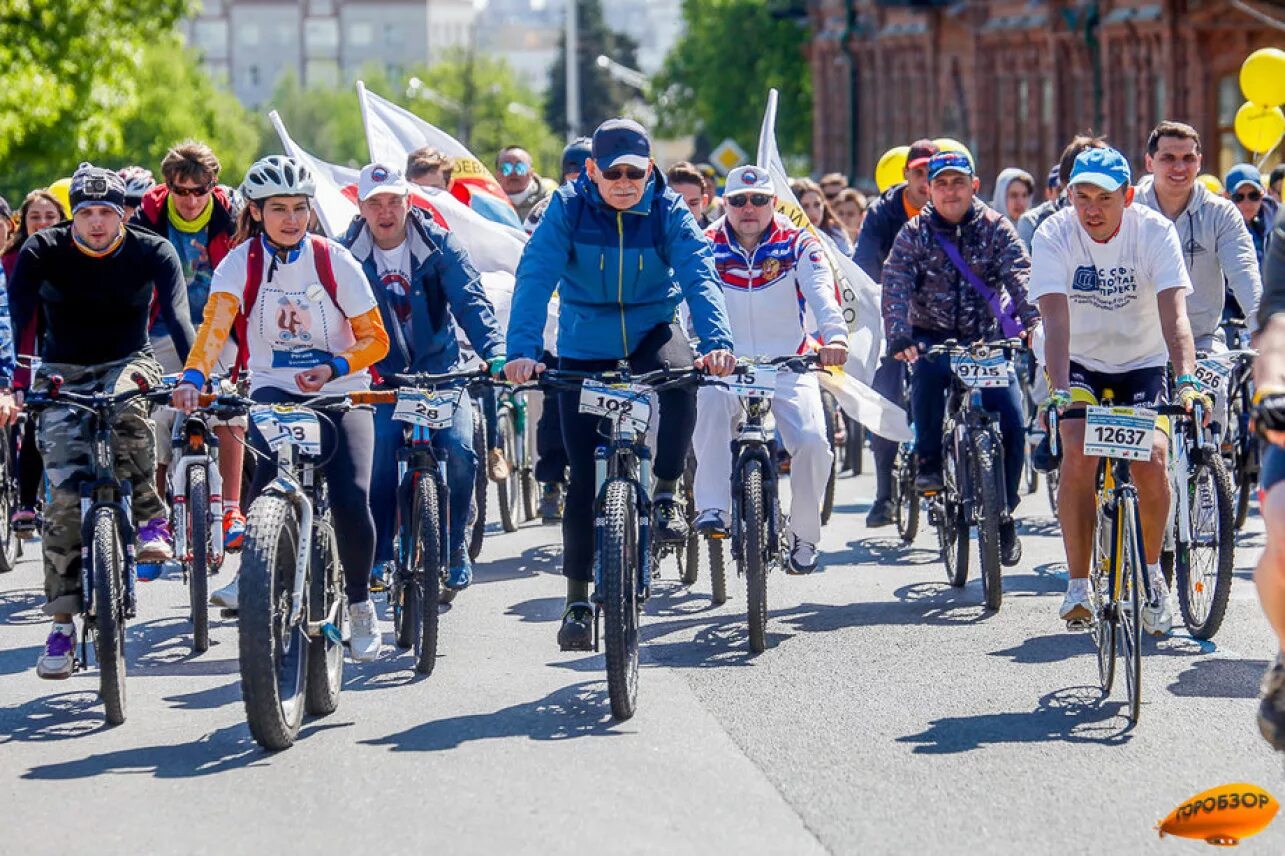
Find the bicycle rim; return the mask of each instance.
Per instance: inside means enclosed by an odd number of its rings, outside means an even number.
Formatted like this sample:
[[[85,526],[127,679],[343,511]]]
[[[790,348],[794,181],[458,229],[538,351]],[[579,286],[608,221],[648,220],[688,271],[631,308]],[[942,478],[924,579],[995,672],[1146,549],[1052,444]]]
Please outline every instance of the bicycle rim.
[[[189,565],[188,582],[191,620],[193,624],[193,647],[196,652],[208,651],[209,643],[208,575],[211,524],[207,472],[203,466],[195,466],[188,470],[188,485],[187,490],[189,535],[188,544],[192,556]]]
[[[610,701],[613,714],[619,720],[630,719],[636,711],[639,663],[639,628],[637,516],[632,484],[623,480],[614,480],[607,485],[603,505],[603,521],[602,554],[599,558],[603,586],[601,610],[604,622],[604,643]]]
[[[516,447],[516,432],[510,409],[504,408],[498,415],[498,446],[510,466],[508,478],[496,482],[502,528],[507,532],[515,532],[521,522],[520,516],[522,499],[520,482],[521,478]]]
[[[1193,471],[1185,500],[1188,504],[1191,524],[1191,542],[1176,556],[1178,599],[1184,622],[1194,638],[1205,640],[1212,638],[1220,627],[1227,608],[1234,565],[1234,515],[1232,490],[1222,458],[1212,458],[1201,462]]]
[[[1115,673],[1116,643],[1116,616],[1111,604],[1110,582],[1112,571],[1112,517],[1099,505],[1096,516],[1093,540],[1093,554],[1089,580],[1090,600],[1093,614],[1091,618],[1091,635],[1095,646],[1100,688],[1105,696],[1111,692]]]
[[[94,645],[100,672],[100,694],[103,700],[107,721],[114,726],[124,722],[126,717],[126,664],[124,654],[125,627],[122,578],[124,571],[124,558],[114,513],[109,508],[100,508],[95,512],[92,529],[93,537],[92,563],[94,592],[95,624]]]
[[[760,654],[766,647],[767,599],[767,527],[762,467],[758,460],[749,460],[742,474],[742,536],[744,540],[741,550],[743,569],[747,590],[747,613],[749,645],[752,652]]]

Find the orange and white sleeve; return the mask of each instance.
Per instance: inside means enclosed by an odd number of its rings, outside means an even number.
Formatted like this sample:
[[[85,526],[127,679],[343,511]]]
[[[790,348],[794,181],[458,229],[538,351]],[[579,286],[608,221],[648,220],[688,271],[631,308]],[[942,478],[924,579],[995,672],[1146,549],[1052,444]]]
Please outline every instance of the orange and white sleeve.
[[[227,292],[212,292],[207,300],[201,325],[198,331],[183,372],[182,381],[192,383],[199,388],[203,387],[218,359],[239,312],[239,302],[236,296]]]
[[[356,340],[352,347],[336,356],[332,363],[335,367],[336,377],[357,372],[372,366],[388,354],[390,346],[389,336],[385,328],[378,307],[374,307],[367,312],[348,318]]]

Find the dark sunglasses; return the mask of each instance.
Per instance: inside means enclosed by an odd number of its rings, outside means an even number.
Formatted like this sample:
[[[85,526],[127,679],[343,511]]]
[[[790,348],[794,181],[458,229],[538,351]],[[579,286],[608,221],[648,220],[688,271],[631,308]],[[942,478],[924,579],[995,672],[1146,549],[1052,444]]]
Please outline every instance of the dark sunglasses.
[[[606,180],[614,182],[626,178],[632,181],[638,181],[644,179],[647,173],[645,169],[640,169],[636,167],[629,166],[625,167],[613,167],[603,171],[602,175]]]
[[[753,193],[751,194],[742,194],[729,197],[725,200],[727,205],[736,208],[740,208],[745,206],[747,202],[756,207],[762,207],[768,205],[771,201],[772,197],[766,194]]]
[[[516,173],[519,176],[525,176],[529,171],[529,166],[523,162],[507,162],[500,165],[499,169],[502,175],[507,177]]]
[[[181,197],[195,197],[204,195],[210,193],[213,188],[213,184],[209,184],[201,187],[181,187],[171,183],[167,185],[170,191],[174,194]]]
[[[1262,193],[1255,191],[1251,191],[1246,193],[1235,193],[1229,198],[1235,203],[1239,203],[1246,200],[1253,202],[1257,202],[1263,199]]]

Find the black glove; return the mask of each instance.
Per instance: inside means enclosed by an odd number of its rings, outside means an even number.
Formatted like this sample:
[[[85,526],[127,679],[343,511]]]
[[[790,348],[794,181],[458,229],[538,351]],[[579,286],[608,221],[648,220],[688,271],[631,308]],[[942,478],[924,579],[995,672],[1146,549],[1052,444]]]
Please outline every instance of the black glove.
[[[1254,408],[1254,423],[1256,431],[1261,435],[1265,431],[1271,430],[1276,431],[1285,430],[1285,392],[1273,392],[1265,395],[1259,393]]]

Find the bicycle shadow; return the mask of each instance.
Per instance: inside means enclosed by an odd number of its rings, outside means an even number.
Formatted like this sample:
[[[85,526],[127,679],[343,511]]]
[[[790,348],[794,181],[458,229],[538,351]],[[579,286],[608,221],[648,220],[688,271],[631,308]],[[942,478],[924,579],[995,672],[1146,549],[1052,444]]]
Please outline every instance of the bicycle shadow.
[[[103,775],[130,774],[147,774],[159,779],[193,778],[213,775],[266,762],[269,756],[253,742],[244,723],[225,727],[206,734],[194,741],[183,744],[166,743],[153,746],[129,748],[91,755],[81,759],[33,767],[21,776],[26,780],[60,781],[90,778]]]
[[[506,609],[505,615],[517,617],[522,623],[543,623],[560,621],[565,607],[565,597],[547,597],[545,598],[535,598],[513,604]]]
[[[921,565],[934,563],[940,560],[940,553],[935,549],[929,549],[905,543],[899,536],[872,536],[850,541],[843,552],[821,553],[820,566],[859,564],[901,565]]]
[[[989,652],[990,656],[1005,657],[1015,664],[1048,664],[1060,662],[1084,655],[1096,655],[1096,647],[1090,633],[1086,631],[1065,631],[1067,632],[1028,637],[1019,644],[1011,648]],[[1216,650],[1214,643],[1197,640],[1187,636],[1174,635],[1158,640],[1144,634],[1142,644],[1143,657],[1156,656],[1191,657],[1209,654]]]
[[[197,691],[164,697],[164,701],[170,703],[171,707],[181,710],[209,710],[240,703],[242,699],[241,686],[240,680],[238,679],[226,684]]]
[[[1185,697],[1249,699],[1258,699],[1260,684],[1264,673],[1270,664],[1269,660],[1242,660],[1219,657],[1214,657],[1194,662],[1178,676],[1167,688],[1173,695]]]
[[[199,677],[235,674],[239,671],[238,657],[214,658],[209,653],[221,643],[211,640],[211,648],[205,652],[195,652],[192,647],[192,624],[185,616],[153,619],[127,625],[125,652],[131,674],[146,677]],[[212,620],[211,629],[218,625]]]
[[[1012,595],[1023,596],[1039,596],[1053,594],[1061,594],[1065,592],[1067,575],[1065,562],[1047,562],[1036,566],[1028,573],[1017,573],[1015,569],[1002,569],[1003,592],[1005,597]]]
[[[914,754],[955,754],[984,748],[989,745],[1056,742],[1113,746],[1126,744],[1132,737],[1132,725],[1124,715],[1125,702],[1105,700],[1097,687],[1075,686],[1054,691],[1040,698],[1035,711],[1020,711],[934,719],[923,732],[896,738],[897,743],[913,744]]]
[[[490,712],[449,717],[416,725],[409,729],[384,736],[360,741],[363,745],[384,746],[395,752],[430,752],[456,749],[466,743],[520,737],[538,741],[553,741],[587,737],[611,737],[626,733],[615,729],[620,725],[612,719],[605,684],[601,681],[590,681],[563,687],[538,700],[518,704]]]
[[[49,621],[49,616],[45,615],[42,610],[45,600],[43,592],[37,589],[24,589],[11,591],[0,592],[0,624],[19,625],[41,624]]]
[[[493,539],[484,543],[483,552],[474,564],[473,584],[486,584],[534,577],[543,574],[561,574],[561,564],[562,550],[560,544],[550,544],[528,547],[519,554],[500,557],[487,557],[485,544],[489,543],[494,548],[497,542]]]
[[[79,738],[107,728],[104,713],[95,688],[80,690],[71,690],[29,700],[21,704],[0,709],[0,745],[11,742],[52,742]]]
[[[1019,517],[1016,522],[1018,534],[1022,536],[1051,537],[1061,538],[1062,531],[1058,519],[1054,517],[1042,517]]]

